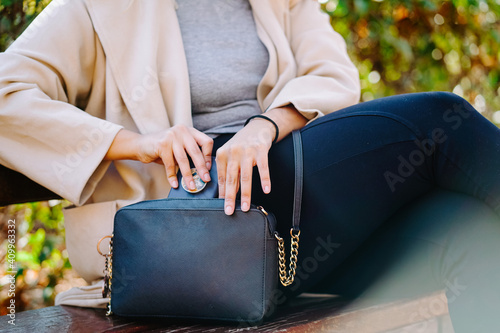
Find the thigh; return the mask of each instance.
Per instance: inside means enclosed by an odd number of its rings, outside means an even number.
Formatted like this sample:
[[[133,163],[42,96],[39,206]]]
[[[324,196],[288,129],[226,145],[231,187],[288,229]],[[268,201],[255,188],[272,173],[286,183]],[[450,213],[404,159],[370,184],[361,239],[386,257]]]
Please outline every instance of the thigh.
[[[466,101],[455,94],[440,92],[430,92],[393,96],[359,104],[341,111],[333,117],[341,117],[369,111],[397,120],[408,127],[415,135],[414,149],[408,152],[402,152],[395,160],[387,161],[386,179],[392,190],[397,195],[405,182],[413,175],[415,167],[424,165],[428,168],[427,177],[440,187],[464,193],[483,200],[500,215],[500,129],[485,118]],[[329,119],[325,118],[310,125],[316,126]]]

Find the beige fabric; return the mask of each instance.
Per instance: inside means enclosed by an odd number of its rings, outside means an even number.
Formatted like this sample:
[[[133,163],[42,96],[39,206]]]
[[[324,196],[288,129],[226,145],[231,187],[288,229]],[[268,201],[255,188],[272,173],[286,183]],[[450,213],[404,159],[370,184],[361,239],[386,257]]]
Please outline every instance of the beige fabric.
[[[88,282],[101,278],[104,260],[96,254],[97,241],[112,230],[112,218],[116,209],[136,201],[165,197],[170,190],[163,168],[156,164],[145,165],[134,161],[103,162],[103,158],[118,131],[123,128],[143,133],[149,133],[164,130],[175,124],[192,125],[187,67],[173,0],[54,0],[12,46],[0,56],[0,164],[19,171],[81,207],[65,211],[65,218],[68,252],[74,269]],[[262,110],[292,104],[307,118],[312,119],[358,102],[360,89],[357,70],[348,58],[343,39],[331,29],[327,15],[320,13],[318,2],[311,0],[251,0],[259,36],[269,52],[270,64],[256,92]]]
[[[103,298],[102,296],[103,280],[100,280],[88,286],[80,287],[75,287],[68,290],[64,292],[57,294],[55,300],[55,305],[64,305],[85,307],[100,308],[106,308],[110,298]]]

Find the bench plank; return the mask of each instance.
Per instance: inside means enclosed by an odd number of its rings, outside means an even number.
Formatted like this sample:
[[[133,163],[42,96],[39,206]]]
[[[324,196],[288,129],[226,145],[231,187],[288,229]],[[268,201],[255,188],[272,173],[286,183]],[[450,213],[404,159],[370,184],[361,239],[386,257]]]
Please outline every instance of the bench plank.
[[[333,297],[299,297],[286,306],[279,308],[275,316],[269,321],[259,326],[249,327],[242,324],[236,324],[183,321],[168,319],[139,319],[114,316],[106,317],[104,309],[94,309],[63,306],[56,306],[35,310],[27,311],[16,314],[15,328],[21,332],[119,332],[192,332],[196,333],[207,332],[215,333],[224,332],[258,332],[262,333],[281,332],[301,333],[308,332],[352,332],[361,333],[402,332],[453,333],[446,306],[436,311],[436,306],[432,307],[432,317],[428,311],[421,311],[434,302],[442,301],[443,293],[426,296],[415,300],[406,300],[378,305],[369,305],[365,302],[354,302],[349,304],[344,300]],[[0,322],[0,331],[14,327],[7,323],[8,317],[3,315]]]
[[[20,203],[40,201],[44,201],[52,199],[59,199],[59,196],[28,178],[20,173],[0,165],[0,207]]]

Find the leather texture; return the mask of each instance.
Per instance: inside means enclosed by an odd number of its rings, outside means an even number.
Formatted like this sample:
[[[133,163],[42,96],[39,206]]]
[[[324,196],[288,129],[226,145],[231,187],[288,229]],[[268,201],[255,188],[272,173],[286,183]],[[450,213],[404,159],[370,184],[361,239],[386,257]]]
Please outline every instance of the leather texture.
[[[277,248],[273,226],[262,212],[254,207],[246,214],[239,209],[231,216],[224,215],[224,199],[164,199],[144,202],[122,208],[116,215],[113,243],[113,265],[111,305],[113,313],[124,316],[158,316],[254,322],[262,320],[266,314],[269,303],[277,282]]]
[[[238,203],[233,215],[227,216],[224,212],[224,199],[204,198],[194,194],[195,198],[189,197],[144,201],[121,208],[115,215],[114,227],[111,289],[111,308],[114,314],[126,316],[192,318],[257,323],[269,316],[276,307],[276,295],[278,279],[278,251],[275,236],[277,223],[273,214],[264,212],[253,205],[248,213],[242,212]],[[293,227],[298,232],[302,191],[302,148],[300,133],[296,130],[293,134],[296,170]],[[212,182],[216,185],[216,176]]]
[[[294,150],[295,168],[295,178],[294,193],[293,216],[293,231],[299,231],[299,227],[300,221],[302,200],[303,182],[303,155],[302,140],[301,136],[300,131],[296,130],[292,132]]]

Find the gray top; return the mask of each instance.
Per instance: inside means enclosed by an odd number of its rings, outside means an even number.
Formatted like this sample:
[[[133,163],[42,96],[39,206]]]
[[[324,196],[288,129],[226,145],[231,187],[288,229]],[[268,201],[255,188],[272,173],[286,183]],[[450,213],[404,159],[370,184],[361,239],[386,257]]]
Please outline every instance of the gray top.
[[[257,87],[267,68],[269,60],[267,50],[258,37],[251,7],[248,0],[177,0],[178,7],[177,14],[179,20],[188,67],[190,83],[193,119],[193,124],[195,128],[213,137],[223,133],[234,133],[241,129],[246,119],[251,116],[262,112],[256,98]]]

